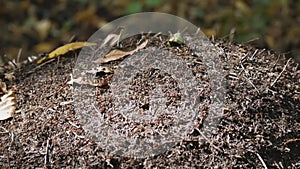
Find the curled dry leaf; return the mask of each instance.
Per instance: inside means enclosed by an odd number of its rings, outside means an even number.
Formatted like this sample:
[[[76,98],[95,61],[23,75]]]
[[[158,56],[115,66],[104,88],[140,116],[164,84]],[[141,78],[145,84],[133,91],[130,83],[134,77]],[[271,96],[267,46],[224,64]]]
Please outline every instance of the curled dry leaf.
[[[13,116],[15,112],[16,108],[16,102],[15,93],[14,95],[15,90],[16,89],[12,88],[6,94],[1,97],[0,104],[0,120],[4,120],[9,118]]]
[[[138,51],[138,50],[142,49],[147,45],[148,41],[149,40],[146,40],[135,49],[131,51],[124,51],[117,49],[111,51],[106,55],[105,56],[98,59],[93,62],[96,63],[107,63],[112,61],[119,60],[125,57],[126,56],[131,55]]]

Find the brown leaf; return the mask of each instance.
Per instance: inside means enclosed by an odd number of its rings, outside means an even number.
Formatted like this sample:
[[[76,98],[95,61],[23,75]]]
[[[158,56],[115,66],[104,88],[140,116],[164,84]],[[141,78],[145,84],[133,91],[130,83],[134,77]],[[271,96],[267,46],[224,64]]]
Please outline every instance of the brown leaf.
[[[11,85],[15,80],[16,79],[15,76],[9,73],[4,73],[5,77],[10,83]]]
[[[7,92],[7,87],[5,82],[2,82],[2,80],[0,80],[0,94],[6,94]]]
[[[7,94],[6,94],[1,97],[0,106],[0,120],[4,120],[9,118],[13,116],[15,112],[16,108],[16,100],[14,92],[14,89],[10,89]]]
[[[117,49],[111,51],[105,56],[98,59],[93,62],[96,63],[107,63],[112,61],[119,60],[125,57],[126,56],[131,55],[139,50],[143,48],[147,45],[148,41],[149,40],[146,40],[135,49],[131,51],[124,51]]]

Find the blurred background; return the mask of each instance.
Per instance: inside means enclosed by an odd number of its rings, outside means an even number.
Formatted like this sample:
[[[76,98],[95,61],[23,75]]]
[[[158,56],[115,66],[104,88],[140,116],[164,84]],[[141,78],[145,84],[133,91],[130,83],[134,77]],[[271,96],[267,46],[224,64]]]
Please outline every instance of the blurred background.
[[[221,0],[187,0],[183,1],[173,0],[142,0],[138,1],[130,0],[120,0],[116,1],[112,0],[45,0],[0,0],[0,30],[1,34],[0,45],[0,66],[8,58],[15,58],[19,55],[22,58],[43,53],[48,52],[61,45],[73,41],[84,41],[102,26],[109,22],[122,16],[138,12],[145,12],[152,11],[169,13],[184,18],[202,29],[202,30],[208,37],[223,38],[230,39],[236,42],[250,44],[260,48],[266,48],[274,51],[278,53],[284,53],[286,56],[293,57],[300,61],[300,1],[296,0],[229,0],[225,1]],[[231,34],[235,36],[228,36]]]

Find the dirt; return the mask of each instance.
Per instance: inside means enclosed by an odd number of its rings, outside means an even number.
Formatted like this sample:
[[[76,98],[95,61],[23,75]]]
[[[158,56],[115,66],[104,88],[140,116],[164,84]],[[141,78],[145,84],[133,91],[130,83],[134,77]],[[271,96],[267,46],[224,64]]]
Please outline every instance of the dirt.
[[[292,60],[265,50],[221,40],[212,42],[225,51],[219,56],[222,61],[222,66],[226,74],[226,99],[222,117],[217,127],[208,138],[204,138],[198,130],[201,130],[201,121],[196,125],[195,129],[191,134],[191,139],[184,138],[164,153],[145,158],[130,158],[111,154],[105,151],[103,145],[99,144],[89,136],[78,119],[79,114],[75,111],[73,93],[74,87],[68,83],[71,79],[71,75],[79,52],[71,52],[67,55],[43,65],[27,64],[14,72],[16,80],[18,110],[13,118],[0,122],[0,164],[1,168],[265,168],[300,168],[300,136],[299,132],[300,124],[299,104],[300,100],[300,72],[298,64]],[[167,104],[176,107],[180,93],[177,89],[177,85],[170,76],[154,69],[149,69],[136,75],[136,80],[132,82],[132,98],[138,100],[137,105],[146,111],[149,107],[149,101],[143,92],[153,89],[153,83],[160,81],[164,85],[164,91],[168,99]],[[163,44],[163,40],[154,40],[149,46],[156,46],[173,52],[184,59],[192,62],[190,67],[197,77],[203,80],[200,84],[204,92],[199,95],[200,101],[205,102],[210,88],[205,88],[205,67],[201,59],[196,56],[191,56],[192,52],[186,47],[169,47]],[[100,97],[110,90],[110,81],[97,88],[99,103],[96,107],[103,113],[109,113],[109,107],[112,106],[109,99]],[[105,74],[100,76],[100,81],[112,75]],[[198,113],[208,113],[203,106]],[[141,132],[139,136],[147,137],[147,132]],[[124,127],[119,131],[127,131]],[[170,117],[164,116],[166,121]],[[118,65],[118,61],[112,64]]]

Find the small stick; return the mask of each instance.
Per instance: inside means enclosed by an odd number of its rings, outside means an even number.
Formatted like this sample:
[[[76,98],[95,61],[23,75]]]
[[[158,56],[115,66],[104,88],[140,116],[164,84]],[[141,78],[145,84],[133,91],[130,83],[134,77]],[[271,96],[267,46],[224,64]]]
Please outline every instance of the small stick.
[[[34,72],[38,69],[47,64],[55,60],[56,59],[51,59],[45,62],[40,64],[28,72],[27,74],[30,74]]]
[[[279,54],[272,68],[274,69],[274,68],[277,64],[280,58],[280,56]],[[269,55],[270,55],[270,54],[269,53]]]
[[[249,76],[250,76],[249,72],[246,70],[242,63],[240,64],[244,72]]]
[[[74,123],[70,121],[68,121],[71,125],[78,129],[81,127],[79,126]]]
[[[256,38],[253,38],[247,41],[243,42],[242,43],[242,44],[246,44],[260,39],[259,37],[254,37]]]
[[[1,126],[0,127],[1,128],[5,131],[4,132],[0,132],[0,134],[5,134],[10,132],[5,128]]]
[[[257,153],[256,154],[261,162],[265,169],[268,169],[266,165],[261,156]]]
[[[209,144],[220,152],[223,152],[220,148],[214,145],[213,144],[210,140],[211,139],[209,139],[197,128],[194,129],[197,130],[201,135]]]
[[[244,78],[246,78],[249,82],[254,88],[259,94],[260,92],[259,91],[249,78],[248,79],[245,75]],[[249,72],[245,69],[242,63],[241,62],[241,66],[245,73],[249,76],[250,76]]]
[[[46,152],[44,158],[44,165],[46,166],[47,165],[49,150],[49,139],[47,139],[46,148]]]
[[[248,81],[254,88],[257,92],[258,94],[259,92],[259,91],[249,78],[248,79],[245,75],[244,78],[248,80]],[[248,76],[250,76],[249,72],[245,69],[244,65],[241,63],[241,66],[242,68]]]
[[[257,54],[258,50],[257,48],[250,58],[250,60],[253,60],[254,56]]]
[[[18,53],[16,62],[19,63],[20,63],[20,59],[22,51],[22,48],[20,48]]]
[[[100,114],[101,114],[97,108],[96,108],[95,104],[92,104],[92,105],[97,113]]]
[[[254,88],[259,94],[260,92],[259,91],[249,78],[248,78],[244,76],[244,79],[245,77],[248,81]]]
[[[240,59],[242,63],[242,61],[248,56],[248,53],[246,54]]]
[[[297,139],[290,139],[286,141],[283,143],[284,145],[290,143],[300,141],[300,138],[295,138]]]
[[[60,87],[60,88],[56,90],[52,93],[48,94],[45,98],[48,98],[59,93],[60,92],[66,87],[69,85],[68,82],[66,82],[61,86]]]
[[[278,80],[282,74],[285,70],[288,64],[291,59],[292,58],[288,59],[288,60],[283,69],[277,77],[273,82],[270,87],[272,87]]]

